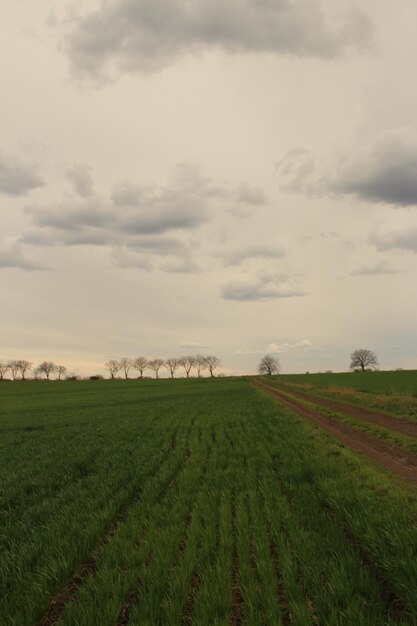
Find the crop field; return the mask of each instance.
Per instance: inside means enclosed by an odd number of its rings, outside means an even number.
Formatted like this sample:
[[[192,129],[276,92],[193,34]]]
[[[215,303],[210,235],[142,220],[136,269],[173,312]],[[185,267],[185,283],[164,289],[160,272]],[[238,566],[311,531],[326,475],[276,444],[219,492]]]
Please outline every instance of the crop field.
[[[406,371],[394,371],[343,373],[310,374],[298,375],[283,375],[279,377],[280,384],[290,387],[309,389],[317,394],[332,397],[338,397],[349,402],[365,405],[391,413],[402,415],[417,416],[417,371],[413,370]]]
[[[0,384],[0,626],[183,626],[187,625],[314,626],[414,626],[417,622],[417,437],[413,416],[352,414],[292,395],[284,376],[256,381],[251,378],[7,383]],[[384,463],[384,455],[395,455],[397,448],[401,455],[394,464]]]

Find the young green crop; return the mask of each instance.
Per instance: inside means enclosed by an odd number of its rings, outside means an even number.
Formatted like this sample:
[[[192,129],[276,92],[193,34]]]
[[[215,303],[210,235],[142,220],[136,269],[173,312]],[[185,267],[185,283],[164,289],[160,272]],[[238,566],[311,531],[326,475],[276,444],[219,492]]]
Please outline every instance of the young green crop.
[[[0,387],[0,529],[0,615],[7,626],[36,626],[53,598],[59,614],[48,613],[45,624],[63,626],[176,625],[196,624],[203,626],[234,624],[279,626],[293,623],[302,626],[318,623],[332,626],[413,624],[417,623],[416,491],[368,463],[257,390],[246,379],[111,381],[10,384]],[[66,603],[59,603],[60,591]]]

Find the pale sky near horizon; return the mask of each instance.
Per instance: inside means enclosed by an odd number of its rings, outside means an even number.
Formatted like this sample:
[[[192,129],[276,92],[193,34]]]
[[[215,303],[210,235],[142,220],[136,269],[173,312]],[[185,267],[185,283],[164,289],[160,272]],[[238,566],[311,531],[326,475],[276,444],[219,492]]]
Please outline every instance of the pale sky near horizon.
[[[144,355],[164,358],[198,352],[220,356],[224,373],[253,373],[265,352],[279,356],[283,372],[347,370],[351,351],[362,346],[376,351],[381,369],[417,367],[416,291],[417,249],[417,40],[415,33],[417,5],[411,1],[365,0],[358,5],[346,0],[110,0],[101,2],[4,0],[0,9],[1,142],[0,147],[0,286],[1,302],[0,359],[56,360],[78,373],[96,373],[109,358]]]

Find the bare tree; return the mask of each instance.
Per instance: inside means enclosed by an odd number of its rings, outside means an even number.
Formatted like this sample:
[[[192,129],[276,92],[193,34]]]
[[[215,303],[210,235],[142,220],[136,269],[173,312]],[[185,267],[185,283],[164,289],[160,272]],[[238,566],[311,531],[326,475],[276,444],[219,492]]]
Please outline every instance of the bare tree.
[[[56,371],[58,375],[58,380],[61,380],[62,376],[65,376],[67,373],[67,367],[62,365],[58,365],[56,369]]]
[[[48,361],[44,361],[38,365],[35,371],[36,374],[44,374],[47,380],[49,380],[51,374],[57,371],[57,366],[55,363]]]
[[[206,367],[209,371],[211,377],[214,377],[214,370],[218,367],[220,366],[220,359],[215,356],[211,355],[209,355],[205,357],[205,363]]]
[[[189,378],[191,370],[195,365],[195,357],[193,356],[184,356],[179,359],[179,363],[184,369],[186,374],[186,378]]]
[[[201,375],[201,371],[205,369],[206,369],[206,358],[203,354],[198,354],[194,356],[195,362],[195,366],[197,371],[197,375],[200,379]]]
[[[18,372],[20,371],[19,362],[20,361],[12,360],[11,360],[8,365],[9,365],[9,369],[11,370],[12,378],[14,380],[16,380]]]
[[[165,361],[165,366],[167,367],[170,372],[171,378],[174,378],[174,374],[175,372],[178,368],[180,364],[179,359],[175,358],[170,358]]]
[[[10,363],[0,362],[0,380],[4,380],[4,378],[7,372],[10,368]]]
[[[280,370],[280,364],[278,358],[275,358],[270,355],[265,355],[261,360],[259,364],[258,369],[259,374],[264,375],[268,375],[279,374]]]
[[[105,363],[105,368],[109,371],[111,379],[114,379],[117,372],[121,369],[121,365],[118,361],[114,359],[111,359]]]
[[[132,360],[126,357],[124,357],[120,359],[119,363],[120,367],[123,371],[125,376],[125,379],[128,379],[128,375],[130,370],[132,367]]]
[[[148,368],[155,372],[155,376],[158,380],[159,376],[159,371],[161,367],[165,364],[164,360],[160,359],[154,359],[148,362]]]
[[[26,360],[19,360],[17,361],[16,362],[17,366],[21,374],[22,380],[26,380],[26,374],[30,371],[32,370],[33,365],[34,364]]]
[[[148,367],[148,359],[144,356],[140,356],[133,360],[133,368],[139,371],[141,380],[143,377],[143,373]]]
[[[358,369],[363,372],[368,369],[373,369],[377,367],[378,363],[376,354],[372,351],[368,349],[357,349],[351,354],[351,358],[350,369],[354,370]]]

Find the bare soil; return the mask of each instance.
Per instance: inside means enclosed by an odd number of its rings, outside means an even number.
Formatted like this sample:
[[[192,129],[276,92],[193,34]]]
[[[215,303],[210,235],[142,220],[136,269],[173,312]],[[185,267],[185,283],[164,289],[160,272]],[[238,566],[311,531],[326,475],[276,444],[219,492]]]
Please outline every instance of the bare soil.
[[[253,384],[292,409],[311,423],[319,427],[350,448],[381,465],[395,474],[417,486],[417,456],[399,446],[394,445],[341,422],[337,422],[323,415],[318,409],[304,404],[294,397],[290,397],[275,388],[257,380]],[[295,395],[302,397],[298,391]],[[391,418],[396,424],[397,419]],[[350,414],[353,418],[358,416]]]

